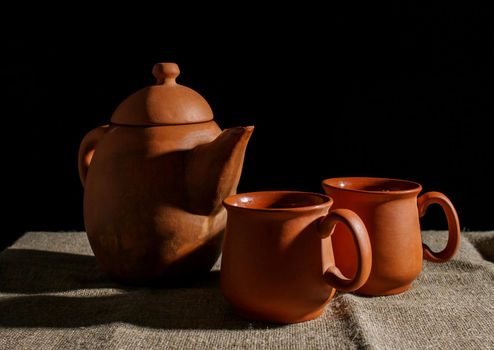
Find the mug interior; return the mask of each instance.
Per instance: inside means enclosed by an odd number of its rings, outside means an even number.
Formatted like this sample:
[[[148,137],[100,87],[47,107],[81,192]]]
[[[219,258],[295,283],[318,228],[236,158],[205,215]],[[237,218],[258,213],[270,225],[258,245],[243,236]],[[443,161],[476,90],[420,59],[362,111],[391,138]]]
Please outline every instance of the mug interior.
[[[275,211],[280,210],[290,210],[318,208],[324,206],[329,206],[332,201],[330,197],[321,194],[306,192],[282,191],[267,191],[263,192],[256,192],[239,194],[228,197],[224,200],[224,204],[227,206],[261,210],[271,210]]]
[[[412,181],[395,179],[381,178],[353,177],[348,178],[336,178],[324,180],[323,184],[330,187],[345,190],[351,190],[360,192],[381,193],[400,193],[421,192],[421,185]]]

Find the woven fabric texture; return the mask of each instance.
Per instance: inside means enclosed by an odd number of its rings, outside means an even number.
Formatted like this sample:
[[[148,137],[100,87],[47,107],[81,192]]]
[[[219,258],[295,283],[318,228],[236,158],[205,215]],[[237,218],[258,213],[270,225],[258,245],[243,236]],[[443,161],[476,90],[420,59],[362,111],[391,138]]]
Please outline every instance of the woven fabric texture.
[[[324,314],[316,320],[292,325],[279,325],[247,321],[237,316],[223,298],[219,289],[218,263],[209,276],[180,286],[156,288],[125,287],[112,282],[99,270],[84,232],[28,232],[11,247],[0,254],[0,349],[197,349],[385,349],[494,349],[494,232],[462,232],[461,248],[453,260],[443,264],[424,263],[423,271],[410,290],[400,295],[384,297],[362,297],[346,293],[338,293],[328,305]],[[445,244],[447,234],[443,231],[425,231],[423,240],[437,251]]]

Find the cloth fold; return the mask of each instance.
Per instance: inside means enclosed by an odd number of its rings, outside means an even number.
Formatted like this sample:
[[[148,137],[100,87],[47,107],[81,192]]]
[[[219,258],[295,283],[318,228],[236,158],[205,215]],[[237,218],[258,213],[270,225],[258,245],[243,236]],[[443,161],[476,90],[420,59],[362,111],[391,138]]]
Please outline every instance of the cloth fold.
[[[443,264],[424,262],[423,271],[409,291],[399,295],[383,297],[363,297],[347,293],[337,293],[320,318],[304,323],[289,325],[279,325],[247,321],[236,315],[222,296],[219,287],[219,264],[204,278],[173,287],[145,288],[122,286],[111,281],[99,269],[84,232],[31,232],[24,235],[11,247],[0,253],[0,349],[34,348],[38,349],[83,348],[126,349],[173,348],[226,349],[248,348],[293,349],[350,349],[354,348],[385,349],[413,349],[436,348],[463,349],[494,349],[494,232],[462,232],[461,248],[453,260]],[[444,246],[448,234],[444,231],[424,231],[423,241],[436,251]]]

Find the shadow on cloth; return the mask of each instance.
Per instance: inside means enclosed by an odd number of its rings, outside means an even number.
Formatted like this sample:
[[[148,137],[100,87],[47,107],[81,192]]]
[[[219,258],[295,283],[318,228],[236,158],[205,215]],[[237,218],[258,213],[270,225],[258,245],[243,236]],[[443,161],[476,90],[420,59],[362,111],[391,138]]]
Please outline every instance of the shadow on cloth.
[[[119,294],[93,296],[83,297],[79,296],[37,295],[13,296],[0,298],[0,327],[20,328],[21,327],[66,328],[85,327],[115,323],[127,323],[142,327],[161,329],[261,329],[283,327],[280,325],[257,322],[251,322],[242,318],[235,313],[223,298],[219,288],[168,288],[166,289],[142,289],[131,291],[123,291]],[[97,292],[101,294],[109,290],[93,290],[93,295]]]
[[[25,249],[8,249],[0,254],[0,293],[36,294],[50,292],[61,292],[84,289],[113,288],[127,290],[134,290],[140,288],[132,285],[118,283],[112,280],[100,269],[94,256],[66,253]],[[193,276],[193,278],[169,281],[164,280],[161,284],[148,285],[149,287],[156,288],[164,287],[169,288],[193,288],[218,285],[219,277],[212,272],[204,275]]]
[[[471,232],[464,234],[468,240],[472,243],[485,260],[492,262],[494,262],[494,235],[490,232],[480,232],[470,233]]]
[[[138,326],[163,329],[237,329],[272,328],[277,326],[257,322],[252,323],[237,316],[229,307],[218,289],[147,289],[115,295],[82,297],[44,295],[12,297],[0,299],[0,327],[37,327],[66,328],[83,327],[115,323],[128,323]]]
[[[0,327],[35,327],[66,328],[83,327],[116,323],[128,323],[138,326],[163,329],[262,329],[279,327],[279,325],[249,321],[237,316],[223,297],[219,289],[219,271],[212,271],[202,278],[151,288],[124,286],[111,281],[99,268],[94,256],[22,249],[10,249],[0,254],[0,293],[27,294],[15,295],[4,294],[0,296]],[[37,295],[44,293],[56,293],[64,291],[64,295]]]
[[[61,292],[79,289],[89,289],[115,286],[117,285],[111,282],[99,268],[94,256],[25,249],[8,249],[0,254],[0,293],[9,293],[36,294],[46,292]]]

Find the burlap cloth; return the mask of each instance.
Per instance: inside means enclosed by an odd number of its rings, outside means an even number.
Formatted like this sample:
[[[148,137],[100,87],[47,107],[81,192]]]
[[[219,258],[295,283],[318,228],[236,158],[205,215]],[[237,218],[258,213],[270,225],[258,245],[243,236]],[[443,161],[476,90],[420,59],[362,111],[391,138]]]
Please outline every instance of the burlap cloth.
[[[494,232],[469,232],[463,234],[461,249],[453,261],[445,264],[424,263],[424,271],[408,292],[395,296],[368,298],[340,293],[329,304],[324,315],[314,321],[284,326],[247,321],[235,315],[223,298],[218,288],[219,274],[216,268],[209,277],[182,287],[153,289],[145,288],[126,288],[113,283],[102,274],[97,266],[84,233],[77,232],[59,233],[36,232],[25,235],[9,249],[0,254],[0,349],[51,349],[110,348],[125,349],[148,348],[184,349],[188,348],[209,349],[259,348],[292,349],[330,348],[335,349],[367,348],[372,349],[494,349]],[[424,232],[424,239],[437,249],[444,244],[446,232]]]

